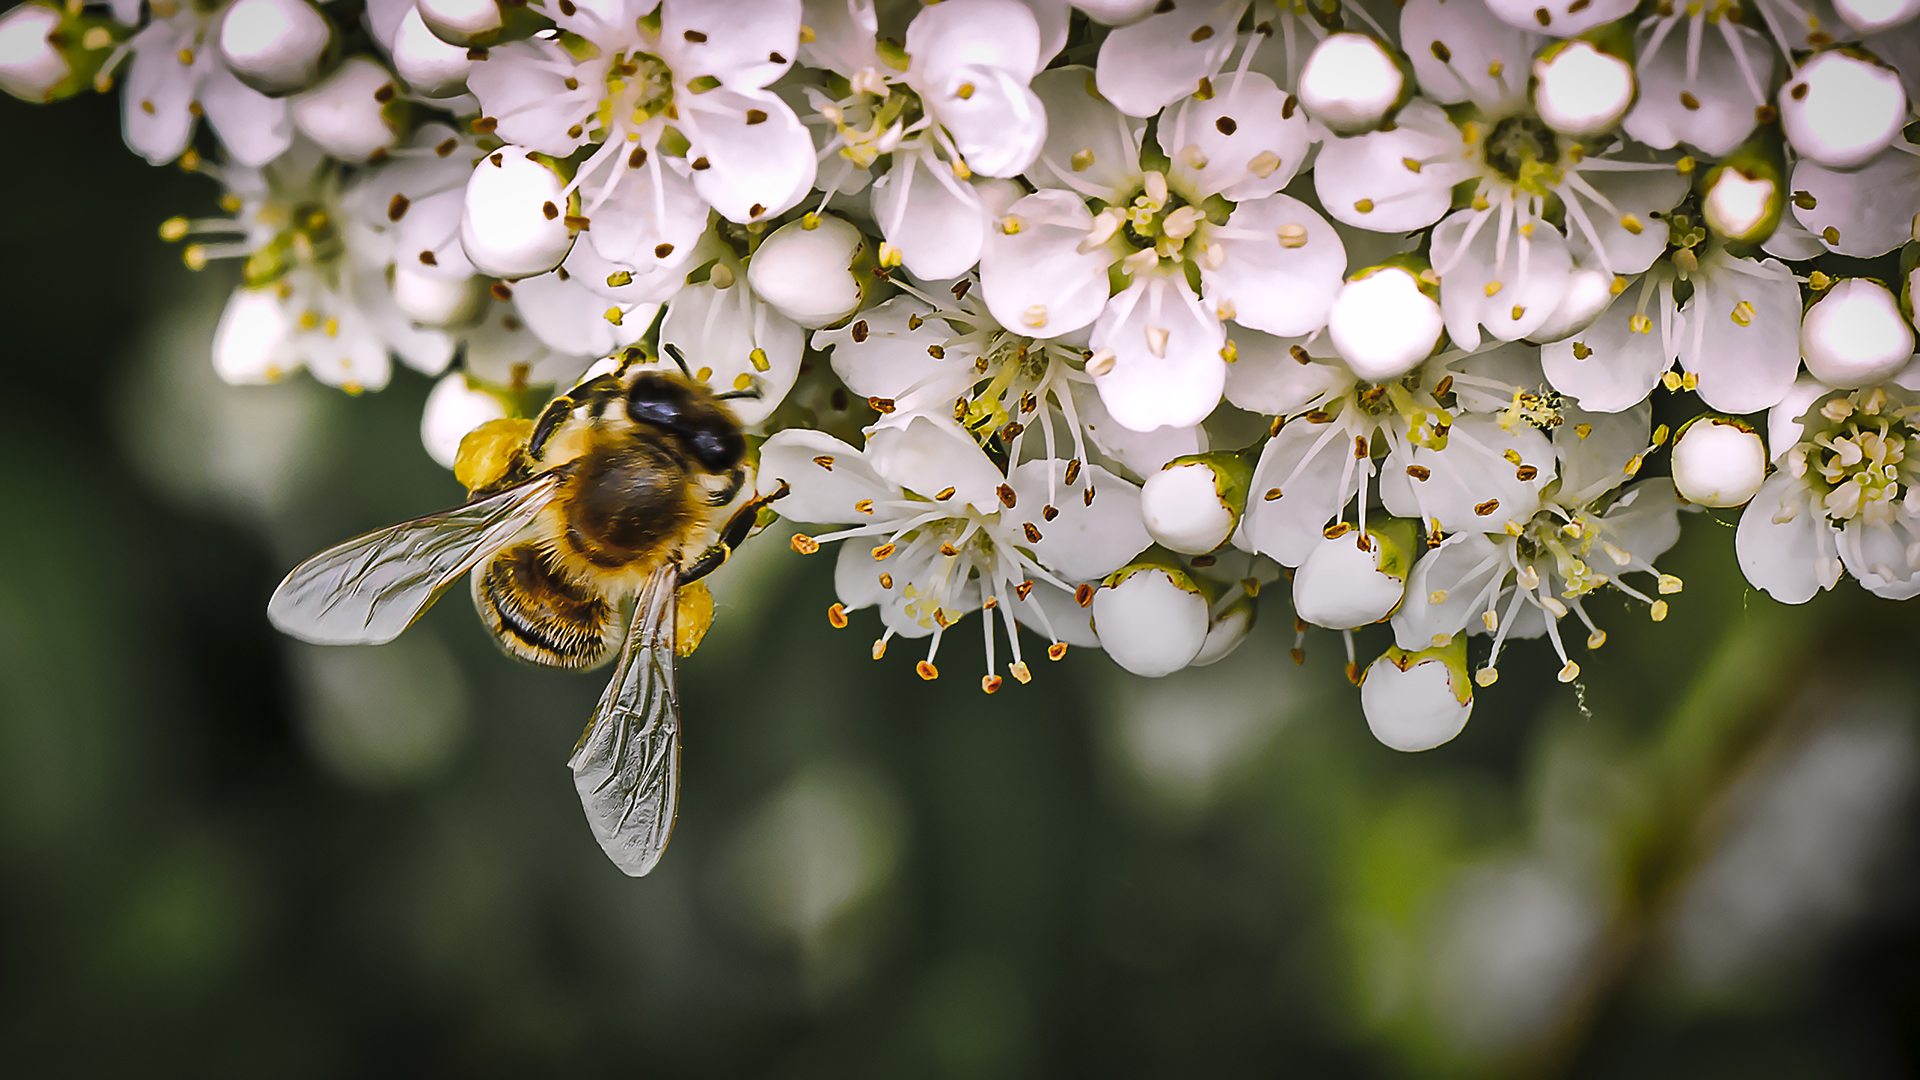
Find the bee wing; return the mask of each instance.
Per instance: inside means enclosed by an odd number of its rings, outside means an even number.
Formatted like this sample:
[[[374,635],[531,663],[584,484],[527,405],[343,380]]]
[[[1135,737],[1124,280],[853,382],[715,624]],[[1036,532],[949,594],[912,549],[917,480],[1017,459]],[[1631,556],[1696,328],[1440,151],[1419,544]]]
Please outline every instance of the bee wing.
[[[554,499],[563,475],[553,471],[465,506],[384,528],[330,548],[300,564],[278,586],[267,605],[270,621],[281,631],[314,644],[378,644],[393,640],[430,606],[444,588],[509,543]]]
[[[679,776],[679,708],[674,650],[678,567],[669,561],[654,572],[641,589],[619,664],[569,762],[589,825],[608,857],[627,875],[641,877],[653,869],[668,844],[676,817]]]

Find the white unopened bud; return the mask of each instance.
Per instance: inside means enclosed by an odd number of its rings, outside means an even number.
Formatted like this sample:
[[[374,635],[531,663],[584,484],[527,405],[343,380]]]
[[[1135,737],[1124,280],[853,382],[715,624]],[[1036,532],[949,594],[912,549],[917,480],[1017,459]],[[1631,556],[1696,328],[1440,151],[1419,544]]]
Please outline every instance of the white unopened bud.
[[[1714,178],[1703,205],[1703,214],[1710,228],[1722,236],[1735,240],[1752,241],[1763,239],[1771,229],[1770,222],[1777,220],[1780,196],[1779,186],[1769,177],[1746,175],[1734,167],[1725,167]]]
[[[237,0],[225,11],[218,33],[218,49],[237,78],[262,93],[279,96],[301,90],[317,80],[333,34],[328,21],[306,0]]]
[[[284,306],[273,289],[241,288],[233,293],[223,311],[216,328],[212,345],[212,360],[216,372],[226,383],[251,384],[271,381],[283,372],[279,370],[293,327]]]
[[[1533,65],[1535,106],[1542,120],[1552,129],[1570,135],[1595,134],[1613,128],[1634,100],[1635,81],[1632,67],[1625,60],[1599,50],[1587,41],[1574,39],[1560,48],[1547,50]]]
[[[504,27],[505,20],[497,0],[417,0],[416,9],[431,32],[451,44],[466,46],[486,43]]]
[[[1767,453],[1760,435],[1745,423],[1729,418],[1703,415],[1684,425],[1673,446],[1671,467],[1674,483],[1680,494],[1690,502],[1716,508],[1743,506],[1755,495],[1766,478]]]
[[[429,97],[442,98],[463,92],[472,62],[465,48],[448,43],[432,33],[415,8],[409,10],[397,29],[391,50],[396,72],[414,89]]]
[[[1254,624],[1256,611],[1254,601],[1249,597],[1242,597],[1214,617],[1199,652],[1190,663],[1189,667],[1204,667],[1224,659],[1244,643]]]
[[[1359,134],[1377,127],[1400,101],[1405,87],[1405,74],[1382,43],[1364,34],[1346,32],[1329,35],[1317,45],[1300,72],[1299,101],[1317,121],[1341,135]]]
[[[864,252],[866,241],[858,229],[843,219],[829,215],[817,218],[811,228],[805,221],[794,221],[774,231],[754,252],[748,266],[748,280],[755,294],[793,322],[807,328],[819,328],[836,323],[857,311],[862,301],[861,285],[853,269],[855,260]]]
[[[1920,0],[1835,0],[1834,7],[1845,22],[1864,33],[1874,33],[1904,24],[1920,14]]]
[[[543,273],[559,265],[573,245],[573,236],[565,221],[568,204],[560,175],[523,148],[509,146],[480,160],[467,184],[461,228],[462,247],[475,267],[487,275],[512,279]]]
[[[1464,635],[1456,635],[1452,645],[1411,654],[1395,647],[1368,667],[1361,685],[1361,705],[1370,730],[1380,742],[1393,749],[1408,752],[1426,751],[1452,740],[1464,727],[1472,712],[1472,685],[1464,666]]]
[[[1320,538],[1296,572],[1292,583],[1295,613],[1310,623],[1330,629],[1350,630],[1387,619],[1402,600],[1408,566],[1399,547],[1378,534],[1367,534],[1365,550],[1360,545],[1361,534],[1348,530],[1333,538]]]
[[[291,114],[294,123],[309,139],[332,155],[350,161],[362,161],[393,144],[398,133],[388,114],[388,104],[394,100],[397,92],[391,75],[379,64],[362,56],[346,60],[328,79],[314,89],[292,99]]]
[[[1783,130],[1797,154],[1835,169],[1861,165],[1887,147],[1899,133],[1908,113],[1905,93],[1896,71],[1843,50],[1816,53],[1781,88],[1778,99]]]
[[[1076,0],[1073,6],[1083,12],[1095,22],[1110,26],[1124,26],[1143,19],[1152,12],[1160,0]]]
[[[1914,334],[1891,291],[1870,279],[1850,278],[1833,286],[1807,310],[1801,329],[1801,349],[1809,373],[1831,387],[1854,388],[1881,381],[1904,367],[1914,354]]]
[[[0,16],[0,88],[20,99],[36,103],[48,101],[68,78],[71,68],[61,49],[48,40],[62,24],[62,14],[53,5],[35,2],[16,7]]]
[[[493,394],[471,386],[465,373],[456,372],[443,377],[430,393],[424,408],[421,427],[423,444],[432,458],[445,468],[453,469],[462,437],[488,421],[506,417],[508,413],[502,401]]]
[[[460,277],[437,273],[411,265],[408,260],[400,260],[393,265],[392,294],[396,306],[415,322],[434,327],[449,327],[469,324],[480,314],[487,299],[487,282],[480,277],[472,275]]]
[[[1135,564],[1114,573],[1095,593],[1091,606],[1093,623],[1103,649],[1122,668],[1142,676],[1159,678],[1188,666],[1199,653],[1209,633],[1208,600],[1183,572],[1156,564]]]
[[[1183,554],[1202,554],[1216,550],[1230,538],[1244,509],[1246,484],[1251,472],[1235,454],[1221,453],[1174,459],[1164,468],[1147,476],[1141,488],[1141,515],[1148,534],[1159,544]]]
[[[1613,297],[1612,286],[1614,279],[1612,274],[1592,269],[1576,269],[1569,274],[1567,290],[1549,320],[1530,335],[1529,340],[1543,344],[1563,340],[1588,328],[1608,306]]]
[[[1444,324],[1439,304],[1423,292],[1413,274],[1403,267],[1389,266],[1360,274],[1343,285],[1330,308],[1328,329],[1334,345],[1351,370],[1364,381],[1379,382],[1404,374],[1426,359],[1440,339]]]

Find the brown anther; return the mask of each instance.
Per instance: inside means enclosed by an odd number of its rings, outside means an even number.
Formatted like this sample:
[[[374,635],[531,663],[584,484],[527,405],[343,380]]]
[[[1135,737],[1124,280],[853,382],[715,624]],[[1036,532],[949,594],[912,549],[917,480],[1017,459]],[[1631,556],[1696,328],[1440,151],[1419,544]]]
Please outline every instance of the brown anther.
[[[879,583],[883,589],[890,590],[893,588],[893,580],[891,574],[882,572],[878,577]]]
[[[1047,653],[1050,660],[1057,661],[1063,658],[1066,654],[1068,646],[1063,642],[1056,642],[1049,646]]]
[[[896,544],[890,541],[872,549],[870,553],[872,557],[875,561],[883,561],[890,557],[896,551]]]
[[[635,147],[630,153],[627,160],[628,166],[633,169],[643,168],[648,159],[648,151],[643,147]]]
[[[790,539],[790,547],[797,553],[803,555],[809,555],[818,551],[820,547],[819,543],[809,536],[797,533]]]
[[[489,285],[489,292],[495,299],[504,302],[511,300],[512,296],[512,290],[505,282],[495,281]]]
[[[1342,521],[1326,527],[1323,531],[1323,536],[1328,540],[1337,539],[1350,531],[1353,527],[1351,523]]]
[[[981,684],[981,689],[988,694],[993,694],[1000,688],[1003,682],[1002,678],[997,675],[988,674],[982,677]]]
[[[489,52],[486,47],[473,46],[466,49],[466,58],[471,61],[483,61],[488,58]],[[488,131],[493,130],[489,127]],[[480,130],[476,127],[476,131]]]
[[[942,555],[948,557],[952,557],[957,556],[958,552],[954,545],[949,542],[941,545],[939,550]]]
[[[1035,584],[1030,580],[1025,580],[1015,587],[1015,594],[1018,599],[1025,600]]]
[[[384,104],[393,100],[397,93],[396,89],[392,83],[385,83],[374,91],[373,96],[377,102]]]
[[[863,343],[868,339],[870,331],[868,323],[864,320],[857,320],[850,328],[851,339],[856,343]]]
[[[949,500],[956,494],[956,487],[949,486],[935,495],[935,500],[943,502]]]
[[[895,411],[896,406],[892,398],[868,397],[868,404],[874,410],[882,414],[890,414]]]
[[[547,201],[543,203],[542,212],[545,218],[549,220],[554,220],[560,216],[560,212],[557,206],[551,201]]]
[[[1361,668],[1359,664],[1352,662],[1345,664],[1345,673],[1348,681],[1353,685],[1359,685],[1361,678]]]
[[[1027,522],[1022,525],[1023,532],[1029,543],[1039,543],[1042,539],[1042,535],[1032,522]]]
[[[818,455],[812,459],[818,465],[825,470],[831,471],[835,462],[835,457],[832,455]]]
[[[1094,500],[1095,496],[1095,489],[1089,485],[1084,491],[1084,504],[1090,506]]]
[[[471,128],[475,133],[484,135],[493,133],[499,124],[496,118],[483,116],[474,120],[471,124]],[[496,160],[495,165],[500,164]]]
[[[1523,482],[1533,480],[1538,474],[1537,468],[1531,465],[1521,465],[1516,471],[1516,478]]]
[[[1193,567],[1200,568],[1205,568],[1210,567],[1216,564],[1217,560],[1215,556],[1206,554],[1193,556],[1189,561]]]
[[[836,629],[845,629],[849,623],[843,603],[835,602],[828,607],[827,616],[829,624]]]
[[[1050,522],[1058,517],[1059,511],[1056,507],[1047,504],[1043,509],[1042,515],[1043,519]]]
[[[1069,459],[1065,471],[1064,482],[1069,485],[1075,484],[1081,469],[1081,463],[1079,459]]]
[[[1230,136],[1234,134],[1237,129],[1237,122],[1230,117],[1222,116],[1216,119],[1215,124],[1216,130],[1225,135]]]
[[[1483,503],[1479,504],[1474,507],[1474,511],[1477,516],[1487,516],[1492,514],[1498,509],[1499,503],[1497,499],[1490,499]]]
[[[1299,648],[1294,648],[1289,650],[1289,654],[1294,663],[1298,666],[1304,664],[1305,654],[1303,649]]]
[[[926,660],[921,660],[916,665],[916,673],[924,680],[931,681],[938,678],[938,671],[934,664]]]
[[[587,231],[590,227],[590,218],[582,215],[569,214],[564,217],[563,222],[568,229],[576,231]]]
[[[1009,485],[1002,483],[997,489],[996,493],[1004,506],[1012,509],[1016,504],[1016,492]]]
[[[704,155],[693,160],[690,164],[690,168],[696,171],[704,171],[712,167],[709,161]]]
[[[694,43],[703,43],[707,41],[707,35],[703,32],[695,30],[686,30],[683,34],[685,40]]]
[[[449,137],[437,145],[434,149],[435,153],[438,157],[445,158],[458,148],[458,139]]]
[[[1450,374],[1443,377],[1434,387],[1433,393],[1436,397],[1448,394],[1452,389],[1454,377]]]
[[[1406,467],[1406,474],[1418,481],[1425,481],[1431,478],[1431,471],[1428,467],[1417,465],[1410,465]]]
[[[1263,496],[1263,501],[1274,501],[1282,497],[1282,490],[1278,487],[1274,487],[1267,490]]]
[[[390,221],[397,222],[405,215],[410,206],[410,200],[403,194],[396,193],[390,201],[387,214]]]
[[[1085,608],[1090,606],[1096,594],[1096,586],[1090,583],[1082,583],[1076,587],[1074,597],[1077,604],[1081,607]]]
[[[428,250],[424,250],[419,253],[418,258],[419,262],[424,265],[431,266],[437,265],[437,258],[433,251]]]

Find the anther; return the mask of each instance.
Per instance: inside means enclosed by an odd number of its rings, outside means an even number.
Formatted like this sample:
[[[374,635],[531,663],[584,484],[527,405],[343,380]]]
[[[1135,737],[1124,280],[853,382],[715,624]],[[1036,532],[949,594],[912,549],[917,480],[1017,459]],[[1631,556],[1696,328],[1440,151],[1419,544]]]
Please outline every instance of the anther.
[[[1023,533],[1029,543],[1039,543],[1042,539],[1042,535],[1036,527],[1030,521],[1022,525]]]
[[[1065,642],[1055,642],[1049,646],[1047,653],[1050,660],[1054,661],[1058,661],[1066,655],[1068,647]]]
[[[1029,683],[1032,677],[1030,670],[1024,661],[1018,661],[1009,665],[1009,673],[1019,682],[1023,684]]]
[[[991,694],[995,693],[1001,686],[1003,680],[997,675],[989,674],[982,677],[981,684],[981,688],[984,693]]]
[[[829,624],[836,629],[845,629],[849,623],[843,603],[835,602],[828,607],[827,615]]]
[[[896,546],[894,542],[889,542],[872,549],[870,553],[872,557],[875,561],[883,561],[890,557],[894,553]]]
[[[1497,499],[1490,499],[1483,503],[1479,504],[1474,507],[1474,513],[1478,516],[1487,516],[1492,514],[1498,509],[1499,503]]]
[[[935,495],[935,500],[942,502],[949,500],[956,494],[956,487],[949,486]]]
[[[937,679],[939,674],[937,669],[933,663],[927,660],[921,660],[916,665],[916,673],[924,680],[931,681]]]
[[[819,543],[810,536],[796,533],[790,540],[790,547],[797,553],[803,555],[809,555],[818,551],[820,547]]]
[[[1477,685],[1484,688],[1493,685],[1498,679],[1498,671],[1490,666],[1479,670],[1474,676],[1474,680]]]
[[[1096,594],[1096,587],[1090,583],[1082,583],[1076,587],[1074,595],[1076,603],[1081,607],[1085,608],[1090,606]]]
[[[1059,511],[1055,506],[1047,505],[1043,507],[1042,515],[1043,519],[1050,522],[1058,517]]]
[[[1010,485],[1002,483],[997,489],[997,494],[1004,507],[1013,508],[1016,504],[1016,494]]]

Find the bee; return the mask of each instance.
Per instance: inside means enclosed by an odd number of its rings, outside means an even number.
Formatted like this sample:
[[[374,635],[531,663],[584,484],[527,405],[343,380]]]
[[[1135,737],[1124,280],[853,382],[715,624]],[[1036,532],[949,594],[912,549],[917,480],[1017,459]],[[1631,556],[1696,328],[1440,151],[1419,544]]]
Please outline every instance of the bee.
[[[631,877],[651,872],[668,844],[677,813],[680,718],[675,666],[682,606],[690,607],[702,633],[711,608],[704,589],[680,591],[717,568],[754,528],[760,509],[786,492],[752,495],[745,434],[725,400],[758,393],[752,390],[716,394],[692,377],[677,350],[667,347],[680,372],[636,363],[644,354],[630,349],[618,370],[588,378],[550,403],[535,421],[506,421],[468,438],[457,473],[472,490],[467,504],[350,539],[303,562],[286,577],[268,602],[269,620],[284,633],[315,644],[380,644],[395,639],[461,575],[469,575],[474,602],[487,628],[506,653],[538,665],[578,671],[598,667],[614,654],[623,607],[633,604],[615,671],[569,761],[591,831],[610,859]]]

